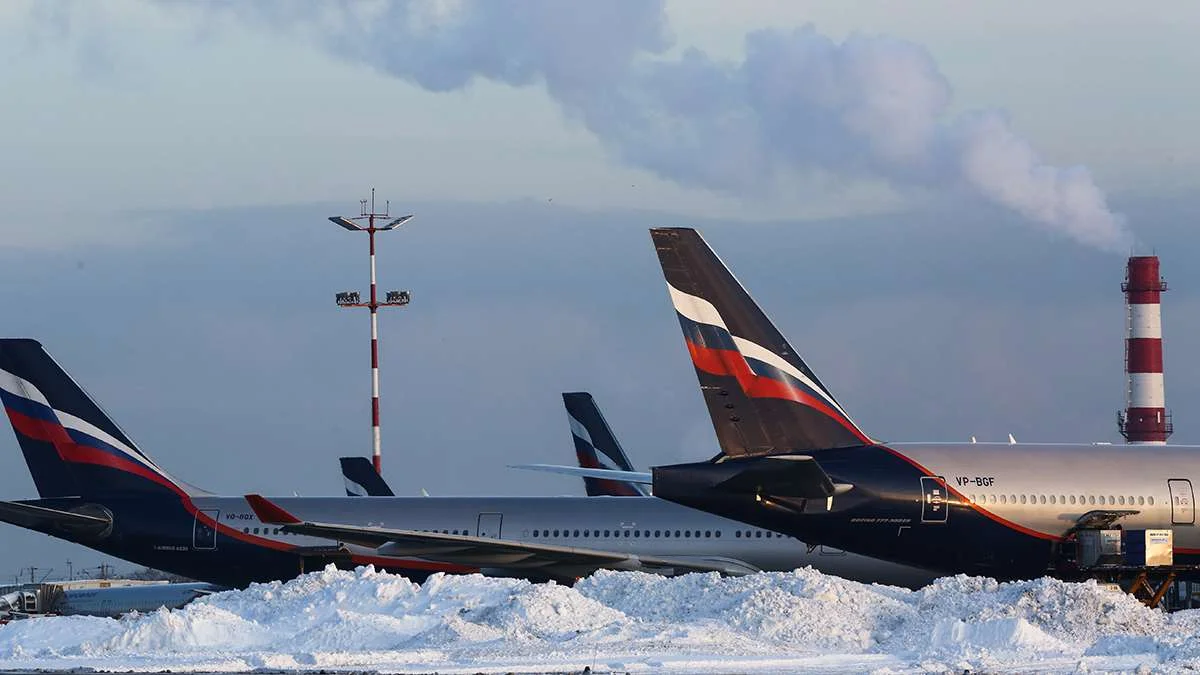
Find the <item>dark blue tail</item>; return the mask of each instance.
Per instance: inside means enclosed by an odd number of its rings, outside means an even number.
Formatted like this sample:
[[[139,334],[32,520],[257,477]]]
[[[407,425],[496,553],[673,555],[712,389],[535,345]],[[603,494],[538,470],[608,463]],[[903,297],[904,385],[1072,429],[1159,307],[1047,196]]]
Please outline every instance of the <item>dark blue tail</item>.
[[[621,446],[615,437],[590,393],[584,392],[562,393],[569,420],[579,465],[584,468],[616,469],[626,471],[634,470]],[[607,479],[583,478],[588,496],[644,496],[648,494],[647,486],[639,484]]]
[[[0,396],[41,498],[80,497],[135,493],[188,494],[189,490],[168,475],[140,450],[93,400],[49,355],[38,341],[30,339],[0,339]]]
[[[394,496],[394,492],[380,474],[376,472],[370,459],[363,457],[341,457],[340,462],[347,496]]]
[[[691,228],[654,228],[651,233],[672,302],[723,454],[730,457],[755,456],[874,444],[859,428],[699,234]]]

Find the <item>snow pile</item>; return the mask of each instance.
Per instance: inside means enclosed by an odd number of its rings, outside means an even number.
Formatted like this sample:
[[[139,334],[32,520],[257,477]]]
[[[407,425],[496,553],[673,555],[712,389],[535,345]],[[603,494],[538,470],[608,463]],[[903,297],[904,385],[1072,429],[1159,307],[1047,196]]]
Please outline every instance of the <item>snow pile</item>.
[[[919,591],[855,583],[807,569],[734,578],[695,574],[672,579],[637,573],[600,572],[571,588],[512,579],[435,575],[422,585],[365,567],[349,573],[331,568],[303,577],[205,597],[180,610],[164,610],[117,620],[89,617],[42,618],[0,626],[0,669],[86,667],[128,670],[224,670],[341,668],[428,672],[533,671],[582,669],[650,672],[844,670],[856,671],[1035,670],[1043,671],[1171,669],[1200,666],[1200,612],[1164,613],[1146,608],[1132,598],[1091,584],[1069,584],[1047,579],[1012,584],[962,576],[942,579]]]

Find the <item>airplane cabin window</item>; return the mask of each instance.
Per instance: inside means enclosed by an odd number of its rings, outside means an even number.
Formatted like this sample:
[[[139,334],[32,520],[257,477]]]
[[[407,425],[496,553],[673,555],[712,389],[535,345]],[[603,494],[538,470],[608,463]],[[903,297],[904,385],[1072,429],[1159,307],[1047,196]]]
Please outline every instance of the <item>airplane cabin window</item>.
[[[1144,496],[1139,496],[1138,499],[1138,504],[1141,505],[1145,505],[1145,500]]]
[[[755,537],[758,538],[762,538],[763,534],[761,530],[755,532]]]
[[[1147,501],[1148,505],[1153,506],[1154,504],[1154,498],[1155,497],[1151,496],[1147,498]]]
[[[705,538],[711,538],[711,531],[705,531]]]
[[[1007,499],[1006,495],[1001,494],[1003,495],[1000,495],[1000,502],[1001,504],[1005,504],[1007,503]]]
[[[1053,505],[1054,504],[1056,504],[1056,496],[1054,495],[1050,495],[1049,499],[1049,503]]]
[[[719,531],[715,531],[715,535],[714,536],[718,538],[721,536],[721,531],[717,530]]]
[[[681,535],[681,534],[680,530],[675,530],[674,532],[674,536],[675,538],[679,538]]]
[[[1041,504],[1045,504],[1047,503],[1047,499],[1045,495],[1040,495],[1039,498],[1039,503]]]
[[[690,538],[690,531],[686,531],[685,529],[684,533],[684,537],[686,538]]]
[[[559,535],[559,530],[554,530],[553,532],[553,536],[556,537],[560,536]]]
[[[1024,494],[1020,496],[1020,502],[1021,504],[1025,504],[1026,502],[1026,494],[1025,496]]]
[[[741,536],[741,531],[735,531],[735,538],[740,538]]]
[[[654,533],[654,537],[656,538],[660,538],[661,536],[661,531],[659,530],[655,530]]]
[[[247,527],[248,528],[243,528],[243,532],[247,534],[249,534],[249,528]]]
[[[604,536],[607,538],[611,537],[610,530],[606,530],[604,532]]]
[[[1125,503],[1125,497],[1123,496],[1118,496],[1118,504],[1120,505],[1124,505]]]

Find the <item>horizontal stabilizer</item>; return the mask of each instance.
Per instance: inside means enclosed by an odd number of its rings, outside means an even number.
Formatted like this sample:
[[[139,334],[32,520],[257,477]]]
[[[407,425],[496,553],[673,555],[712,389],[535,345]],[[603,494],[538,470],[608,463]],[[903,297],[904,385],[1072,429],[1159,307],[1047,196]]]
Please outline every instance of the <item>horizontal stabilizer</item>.
[[[835,484],[814,459],[807,455],[781,455],[768,457],[751,465],[747,469],[720,483],[715,487],[731,492],[767,495],[771,496],[815,499],[831,497],[849,490],[851,486],[843,484]]]
[[[244,497],[261,522],[268,524],[296,524],[303,521],[264,497],[256,494],[251,494]]]
[[[0,502],[0,520],[22,527],[44,532],[50,529],[67,529],[77,532],[99,534],[110,528],[112,524],[111,518],[65,511],[18,502]]]
[[[519,465],[509,465],[508,468],[554,473],[579,477],[606,479],[644,485],[649,485],[653,483],[652,476],[649,472],[624,471],[608,469],[598,469],[581,467],[544,464],[523,464]]]

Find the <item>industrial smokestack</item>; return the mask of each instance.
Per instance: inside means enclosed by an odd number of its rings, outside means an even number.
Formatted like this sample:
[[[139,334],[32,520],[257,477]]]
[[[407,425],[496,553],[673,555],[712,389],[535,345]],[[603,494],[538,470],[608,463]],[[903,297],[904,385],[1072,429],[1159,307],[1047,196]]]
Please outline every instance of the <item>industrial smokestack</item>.
[[[1162,347],[1160,294],[1168,288],[1159,273],[1159,260],[1157,256],[1133,256],[1128,259],[1126,281],[1121,285],[1126,297],[1128,315],[1126,353],[1126,371],[1128,379],[1127,408],[1118,414],[1119,431],[1130,444],[1164,444],[1174,429],[1165,404]]]

